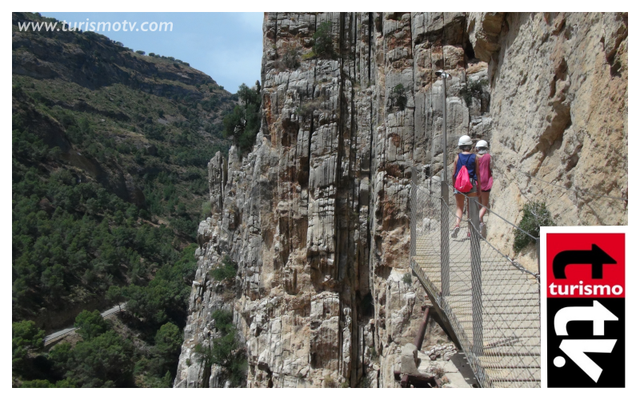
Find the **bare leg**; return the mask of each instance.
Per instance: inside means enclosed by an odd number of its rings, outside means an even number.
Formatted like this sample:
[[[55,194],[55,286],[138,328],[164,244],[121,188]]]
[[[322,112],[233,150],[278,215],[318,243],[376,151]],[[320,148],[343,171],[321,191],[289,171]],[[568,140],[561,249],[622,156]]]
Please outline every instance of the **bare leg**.
[[[462,221],[462,211],[464,208],[464,199],[465,199],[464,195],[460,194],[456,194],[456,226],[460,226],[460,221]]]
[[[483,206],[480,211],[479,214],[479,218],[480,222],[483,222],[483,216],[487,213],[487,209],[489,202],[489,198],[490,192],[481,192],[480,197],[480,202]]]
[[[456,224],[453,229],[451,235],[452,238],[457,238],[458,234],[460,230],[460,223],[462,218],[463,212],[464,203],[465,199],[464,195],[460,194],[455,194],[456,206]]]
[[[459,226],[460,224],[463,213],[464,204],[465,198],[465,196],[461,194],[455,194],[456,204],[456,226]]]

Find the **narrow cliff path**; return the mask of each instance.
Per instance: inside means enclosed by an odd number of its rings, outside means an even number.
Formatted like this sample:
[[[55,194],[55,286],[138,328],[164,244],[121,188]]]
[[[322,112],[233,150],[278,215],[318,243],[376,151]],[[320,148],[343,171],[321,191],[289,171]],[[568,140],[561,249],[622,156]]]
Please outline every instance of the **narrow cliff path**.
[[[44,346],[47,346],[58,340],[59,340],[74,332],[77,328],[73,327],[69,327],[64,329],[45,336],[44,341]],[[125,309],[127,302],[115,306],[101,313],[101,317],[105,318],[110,315],[117,313]]]

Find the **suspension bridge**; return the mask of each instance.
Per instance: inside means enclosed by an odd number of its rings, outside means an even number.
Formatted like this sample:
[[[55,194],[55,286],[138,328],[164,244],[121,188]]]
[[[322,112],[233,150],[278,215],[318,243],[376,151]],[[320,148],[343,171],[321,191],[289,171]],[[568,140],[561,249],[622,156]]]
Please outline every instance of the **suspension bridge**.
[[[442,183],[437,177],[429,179],[427,187],[417,185],[415,179],[412,186],[411,245],[411,268],[433,303],[448,333],[465,353],[478,382],[483,387],[541,387],[540,348],[540,288],[538,271],[530,271],[501,252],[481,235],[478,214],[480,206],[475,198],[468,198],[469,218],[463,218],[458,238],[450,238],[451,229],[455,224],[455,202],[447,189],[443,189]],[[537,243],[537,238],[526,233]]]
[[[468,217],[463,216],[460,232],[452,239],[451,230],[456,224],[455,203],[449,183],[448,167],[447,114],[447,81],[451,76],[442,70],[434,73],[442,81],[443,118],[441,142],[443,170],[441,176],[432,176],[431,166],[422,183],[418,184],[416,168],[412,172],[411,201],[411,269],[426,292],[446,331],[459,348],[464,352],[480,386],[485,387],[517,387],[534,388],[541,387],[541,357],[539,239],[501,216],[493,210],[489,210],[492,218],[498,218],[532,240],[537,248],[536,265],[526,268],[503,252],[480,233],[479,212],[481,206],[475,197],[467,198]],[[498,165],[500,170],[511,175],[522,174],[532,181],[565,190],[572,196],[585,202],[597,200],[628,202],[626,190],[622,197],[600,194],[543,180],[513,165]],[[433,135],[430,141],[430,159],[435,160],[437,144]],[[546,218],[530,210],[539,226],[545,224]]]

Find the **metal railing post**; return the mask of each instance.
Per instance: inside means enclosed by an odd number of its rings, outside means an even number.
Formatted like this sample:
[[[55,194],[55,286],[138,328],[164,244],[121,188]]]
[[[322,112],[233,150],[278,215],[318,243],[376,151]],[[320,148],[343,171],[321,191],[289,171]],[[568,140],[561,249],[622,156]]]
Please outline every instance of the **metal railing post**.
[[[441,185],[441,195],[442,199],[441,210],[441,296],[450,296],[449,276],[450,274],[449,267],[449,212],[448,208],[449,204],[449,187],[447,147],[447,115],[446,92],[446,82],[448,74],[444,73],[442,81],[443,83],[443,132],[442,139],[443,161],[443,167]]]
[[[410,250],[411,262],[416,254],[416,242],[417,208],[417,185],[416,168],[412,167],[411,197],[410,203],[411,205],[411,212],[410,223],[411,237]]]
[[[479,208],[476,199],[472,198],[468,200],[471,223],[470,229],[471,233],[470,240],[471,271],[472,289],[472,318],[473,340],[472,350],[478,356],[483,354],[483,318],[482,311],[483,307],[482,302],[482,268],[480,244],[479,221]]]
[[[537,264],[538,268],[538,276],[540,276],[540,238],[537,238],[536,241],[536,247],[538,262]]]
[[[441,272],[441,296],[450,296],[450,282],[449,278],[450,274],[449,261],[450,252],[449,247],[449,216],[448,201],[444,199],[448,199],[448,188],[447,184],[444,180],[442,183],[442,189],[443,197],[441,200],[441,216],[440,214],[441,222],[440,226],[441,246],[440,252]]]

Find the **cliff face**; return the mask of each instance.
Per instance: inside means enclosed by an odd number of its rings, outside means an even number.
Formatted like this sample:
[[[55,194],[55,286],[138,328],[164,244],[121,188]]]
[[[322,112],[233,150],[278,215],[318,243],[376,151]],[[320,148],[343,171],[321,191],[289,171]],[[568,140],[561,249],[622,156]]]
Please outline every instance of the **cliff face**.
[[[475,14],[469,15],[469,26],[476,31],[469,36],[490,64],[492,129],[490,134],[496,179],[493,207],[508,220],[517,220],[522,205],[532,200],[545,201],[557,225],[610,225],[627,224],[627,96],[628,78],[627,55],[627,15],[618,13],[595,13]],[[494,219],[493,239],[511,248],[513,237],[508,226]]]
[[[224,386],[225,374],[216,366],[207,372],[193,348],[215,334],[211,310],[231,307],[248,352],[248,387],[332,386],[336,385],[394,387],[393,372],[399,363],[401,346],[413,339],[427,299],[416,283],[404,283],[403,276],[409,272],[409,200],[413,166],[419,183],[442,170],[442,83],[433,72],[443,68],[453,76],[447,83],[448,149],[453,155],[460,134],[490,140],[494,157],[536,176],[566,187],[566,182],[616,196],[614,186],[626,187],[626,20],[614,15],[523,15],[444,13],[360,13],[265,14],[263,70],[263,122],[253,151],[241,160],[233,147],[226,163],[218,153],[209,164],[212,216],[199,225],[199,265],[190,300],[190,311],[175,386]],[[496,184],[493,206],[508,204],[513,221],[523,201],[517,190],[537,196],[556,196],[553,189],[514,177],[515,173],[496,164]],[[207,274],[227,253],[240,265],[234,296]],[[330,22],[334,57],[312,55],[313,36],[323,22]],[[576,198],[550,206],[556,217],[572,211],[584,223],[595,223]],[[627,221],[624,205],[603,217],[608,224]],[[472,96],[465,96],[464,88],[486,79],[489,85]],[[446,338],[435,324],[425,346]],[[582,156],[598,153],[609,163],[600,167]],[[492,235],[503,234],[505,247],[510,246],[507,229],[496,224]],[[609,177],[598,179],[590,171],[594,168]],[[589,135],[599,136],[588,145],[580,143]],[[572,166],[558,177],[558,166]],[[573,103],[590,99],[590,105]],[[616,20],[618,29],[607,23]]]

